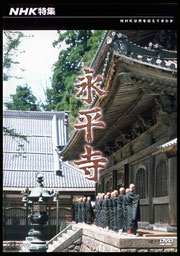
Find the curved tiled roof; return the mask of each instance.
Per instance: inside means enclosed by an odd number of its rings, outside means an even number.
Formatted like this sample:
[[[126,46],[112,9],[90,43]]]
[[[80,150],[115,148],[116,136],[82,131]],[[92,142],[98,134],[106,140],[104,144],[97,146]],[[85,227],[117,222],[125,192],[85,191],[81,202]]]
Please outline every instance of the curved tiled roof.
[[[74,170],[75,169],[70,166],[65,165],[63,169],[62,176],[57,176],[55,172],[42,172],[44,179],[43,183],[45,188],[94,188],[96,183],[85,178],[84,174]],[[30,171],[4,171],[3,174],[3,187],[14,187],[18,188],[31,187],[35,187],[36,185],[36,173],[38,172]]]
[[[153,45],[150,41],[148,46],[143,47],[133,42],[128,40],[127,36],[124,35],[120,33],[112,32],[112,36],[107,38],[107,44],[110,44],[113,49],[119,53],[126,56],[130,59],[136,60],[141,62],[145,64],[149,64],[153,66],[163,68],[169,70],[177,71],[177,51],[163,49],[159,44]]]
[[[177,145],[177,138],[176,138],[172,140],[167,142],[168,143],[164,143],[164,144],[159,146],[158,149],[160,150],[164,150],[176,145]]]
[[[53,154],[45,154],[43,153],[39,154],[35,153],[30,154],[26,153],[21,153],[15,152],[17,153],[12,153],[8,152],[3,154],[3,169],[6,170],[13,170],[11,171],[22,170],[32,171],[37,170],[48,171],[52,171],[54,170],[53,161]]]
[[[16,152],[17,150],[17,141],[22,144],[23,144],[23,151],[27,153],[32,153],[32,152],[48,154],[52,154],[53,149],[52,146],[52,139],[49,135],[49,137],[31,137],[27,136],[27,141],[22,140],[24,139],[18,138],[17,137],[16,141],[11,137],[13,136],[4,136],[3,149],[4,152]]]

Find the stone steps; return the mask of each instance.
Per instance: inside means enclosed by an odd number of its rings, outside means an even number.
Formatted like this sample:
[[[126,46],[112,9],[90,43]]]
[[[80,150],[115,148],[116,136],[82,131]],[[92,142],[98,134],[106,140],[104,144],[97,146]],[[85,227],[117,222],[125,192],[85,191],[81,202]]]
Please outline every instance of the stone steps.
[[[76,231],[79,230],[80,226],[80,224],[75,224],[77,225],[72,225],[72,231]]]
[[[53,241],[53,244],[52,244],[55,249],[58,245],[59,247],[59,241]]]
[[[71,235],[70,236],[74,234],[76,231],[72,230],[67,230],[67,235]]]
[[[53,251],[67,239],[70,235],[65,235],[68,230],[68,229],[72,229],[72,228],[71,224],[70,226],[66,228],[58,234],[52,239],[47,243],[48,247],[47,253],[48,252],[52,252]]]
[[[64,240],[66,240],[71,236],[69,234],[65,233],[63,233],[62,236]]]
[[[52,239],[47,243],[48,247],[47,253],[48,252],[61,252],[64,250],[80,237],[82,234],[82,229],[81,227],[77,227],[73,225],[70,225],[70,226],[66,228],[58,234]]]
[[[53,244],[49,244],[48,247],[47,252],[51,252],[55,249],[54,248]]]
[[[61,243],[65,241],[63,237],[58,237],[57,240],[60,244]]]

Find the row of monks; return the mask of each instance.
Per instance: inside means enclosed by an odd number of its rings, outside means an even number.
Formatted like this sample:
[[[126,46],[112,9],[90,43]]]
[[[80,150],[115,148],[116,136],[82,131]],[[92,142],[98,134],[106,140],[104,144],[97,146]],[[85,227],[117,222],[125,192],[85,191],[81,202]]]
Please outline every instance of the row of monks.
[[[136,234],[137,227],[137,221],[140,220],[139,201],[139,195],[135,193],[135,184],[130,184],[129,188],[125,190],[122,186],[119,191],[115,190],[113,192],[101,193],[97,195],[95,203],[91,202],[91,198],[89,196],[86,200],[86,197],[75,199],[73,203],[73,219],[76,223],[83,222],[91,225],[94,220],[97,226],[118,232],[126,232],[130,234]]]
[[[94,216],[93,204],[90,197],[82,197],[74,199],[73,200],[73,217],[72,215],[73,221],[77,222],[76,223],[80,222],[89,224],[93,224],[92,223],[94,220],[95,214]]]

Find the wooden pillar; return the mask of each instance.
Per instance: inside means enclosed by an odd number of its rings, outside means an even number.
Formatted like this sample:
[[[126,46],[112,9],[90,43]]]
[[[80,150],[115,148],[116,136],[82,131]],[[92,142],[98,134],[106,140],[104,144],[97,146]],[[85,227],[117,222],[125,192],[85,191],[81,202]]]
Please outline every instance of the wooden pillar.
[[[28,227],[28,204],[26,207],[26,227]]]
[[[168,134],[170,139],[174,139],[177,135],[177,113],[176,112],[172,113],[169,117],[169,121],[170,123],[168,129]]]
[[[104,185],[104,177],[102,177],[102,192],[104,193],[105,190]]]
[[[149,223],[152,224],[154,223],[154,208],[153,204],[154,188],[154,184],[155,178],[154,180],[155,170],[155,156],[150,156],[150,164],[148,170],[148,189],[149,205]]]
[[[168,165],[169,183],[169,225],[173,226],[177,226],[177,156],[175,156],[168,159]],[[177,135],[177,114],[178,113],[174,112],[170,115],[170,124],[168,130],[168,132],[170,139],[174,139]]]
[[[49,218],[49,227],[51,224],[51,206],[50,204],[48,208],[49,214],[48,212]]]
[[[135,184],[136,183],[136,179],[135,170],[134,166],[129,164],[125,164],[124,167],[126,170],[126,179],[125,188],[129,188],[129,186],[132,182],[133,183]]]
[[[173,226],[177,226],[177,156],[171,158],[170,157],[168,161],[169,177],[169,225]]]
[[[113,175],[112,173],[113,179],[113,190],[116,190],[117,188],[117,170],[113,170]]]
[[[124,167],[124,188],[128,188],[129,186],[129,164],[125,164]]]
[[[71,214],[73,217],[73,195],[71,195]]]

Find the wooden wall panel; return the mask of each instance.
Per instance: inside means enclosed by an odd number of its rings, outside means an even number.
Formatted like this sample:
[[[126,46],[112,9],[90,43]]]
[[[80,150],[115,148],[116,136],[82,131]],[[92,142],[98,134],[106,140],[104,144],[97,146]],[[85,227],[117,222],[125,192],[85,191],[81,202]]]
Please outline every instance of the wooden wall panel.
[[[159,224],[168,223],[169,219],[169,215],[168,204],[164,204],[158,205],[159,204],[155,205],[154,204],[155,218],[155,223],[161,223]]]

